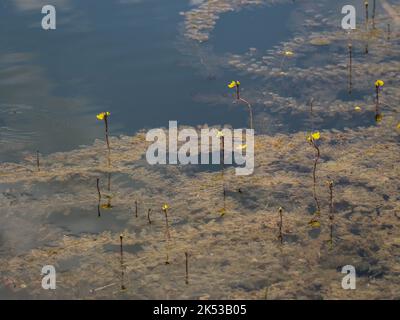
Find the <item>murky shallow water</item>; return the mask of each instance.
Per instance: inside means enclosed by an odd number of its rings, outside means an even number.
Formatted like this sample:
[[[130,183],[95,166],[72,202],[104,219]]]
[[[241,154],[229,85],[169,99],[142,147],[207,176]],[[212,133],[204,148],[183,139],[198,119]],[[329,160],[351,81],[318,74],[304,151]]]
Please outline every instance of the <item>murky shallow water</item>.
[[[0,11],[0,33],[11,29],[15,37],[4,36],[8,42],[0,48],[0,145],[0,272],[0,298],[61,298],[202,299],[213,298],[276,299],[399,298],[400,247],[399,160],[398,102],[399,97],[398,26],[393,25],[393,41],[387,42],[383,33],[369,37],[369,56],[362,55],[366,36],[360,31],[352,36],[355,49],[352,96],[348,94],[347,37],[335,28],[339,4],[328,1],[295,3],[281,0],[267,6],[218,0],[193,4],[182,1],[105,2],[94,6],[94,1],[67,1],[60,3],[58,31],[44,34],[36,25],[37,6],[9,0]],[[234,103],[226,84],[234,78],[242,82],[242,95],[252,102],[255,111],[256,147],[255,173],[249,177],[237,177],[229,165],[221,175],[221,166],[149,166],[143,158],[148,144],[138,130],[167,125],[170,119],[189,126],[215,125],[246,126],[248,113],[244,107]],[[305,139],[312,127],[321,131],[321,159],[318,163],[316,189],[321,212],[317,216],[312,177],[314,150]],[[102,124],[95,121],[95,113],[111,110],[111,166],[107,165]],[[40,286],[42,265],[56,266],[58,289],[46,292]],[[341,267],[355,265],[358,275],[357,290],[349,292],[341,288]],[[374,82],[378,77],[386,81],[382,97],[383,121],[375,123]],[[330,219],[328,180],[334,180],[334,219]],[[378,28],[383,30],[389,19],[380,6]],[[269,37],[262,37],[263,32],[276,28],[277,20],[282,20],[284,27]],[[189,253],[189,285],[185,284],[185,252]],[[279,239],[279,207],[283,207],[282,244]],[[168,227],[161,207],[164,203],[169,203]],[[292,50],[295,55],[282,61],[282,50]],[[35,150],[40,150],[40,173],[36,167]],[[312,121],[309,110],[311,96],[315,101]],[[310,219],[318,220],[319,226],[309,226]],[[119,243],[123,234],[123,254]]]

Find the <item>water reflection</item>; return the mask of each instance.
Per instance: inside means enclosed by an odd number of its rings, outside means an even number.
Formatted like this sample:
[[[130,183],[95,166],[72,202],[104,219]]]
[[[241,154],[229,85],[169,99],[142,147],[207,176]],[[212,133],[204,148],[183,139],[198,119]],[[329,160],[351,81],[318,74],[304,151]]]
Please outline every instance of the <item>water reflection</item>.
[[[144,127],[160,127],[173,118],[184,124],[208,123],[218,124],[223,114],[226,121],[236,125],[246,123],[239,117],[240,111],[227,114],[221,109],[216,112],[214,107],[192,101],[193,90],[208,90],[214,86],[183,63],[185,58],[176,46],[181,18],[177,13],[188,8],[188,3],[176,0],[166,2],[161,0],[100,2],[96,1],[60,0],[55,3],[59,8],[59,25],[55,32],[43,32],[40,27],[37,8],[43,1],[15,1],[15,6],[6,7],[0,14],[1,22],[0,35],[8,38],[8,50],[0,49],[0,83],[4,91],[0,105],[12,105],[29,104],[30,109],[14,114],[0,114],[5,127],[21,133],[20,145],[2,140],[0,156],[1,161],[15,161],[27,150],[33,152],[38,149],[45,154],[56,151],[69,150],[83,144],[91,144],[94,139],[101,137],[101,131],[95,124],[95,115],[101,110],[110,110],[113,115],[113,134],[125,133],[131,134]],[[27,142],[23,141],[29,131],[33,133]],[[8,36],[12,27],[13,37]],[[109,16],[109,12],[113,12],[113,20]],[[112,21],[105,25],[102,21]],[[9,152],[18,147],[17,152]],[[17,16],[15,9],[21,11]]]

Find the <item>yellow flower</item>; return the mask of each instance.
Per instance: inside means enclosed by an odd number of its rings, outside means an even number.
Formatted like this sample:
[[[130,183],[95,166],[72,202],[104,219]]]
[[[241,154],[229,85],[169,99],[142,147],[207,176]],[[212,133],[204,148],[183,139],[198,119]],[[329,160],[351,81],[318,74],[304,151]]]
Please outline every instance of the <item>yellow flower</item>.
[[[224,136],[223,131],[218,130],[217,135],[218,139],[219,138]]]
[[[353,109],[355,109],[355,111],[361,111],[361,107],[359,106],[357,106]]]
[[[111,209],[112,207],[113,206],[109,203],[105,204],[102,204],[101,207],[103,209]]]
[[[312,134],[312,138],[315,140],[319,140],[320,138],[320,132],[316,132]]]
[[[233,81],[229,84],[228,85],[229,88],[234,88],[240,85],[240,82],[238,81]]]
[[[384,81],[380,80],[378,80],[375,82],[375,86],[378,87],[383,87],[384,85]]]
[[[285,51],[284,54],[286,56],[292,56],[295,54],[291,51]]]
[[[168,204],[164,204],[162,207],[162,210],[165,211],[168,209],[169,209],[169,205]]]
[[[398,123],[396,128],[399,129],[400,129],[400,122]]]
[[[110,112],[102,112],[100,113],[96,116],[98,120],[104,120],[104,118],[110,116]]]
[[[319,221],[315,219],[312,219],[309,223],[309,225],[313,228],[320,228],[321,225]]]
[[[320,132],[316,132],[314,133],[313,133],[307,137],[307,141],[315,141],[320,139]]]
[[[379,123],[382,121],[383,117],[383,115],[381,114],[376,114],[375,116],[375,120],[378,124]]]

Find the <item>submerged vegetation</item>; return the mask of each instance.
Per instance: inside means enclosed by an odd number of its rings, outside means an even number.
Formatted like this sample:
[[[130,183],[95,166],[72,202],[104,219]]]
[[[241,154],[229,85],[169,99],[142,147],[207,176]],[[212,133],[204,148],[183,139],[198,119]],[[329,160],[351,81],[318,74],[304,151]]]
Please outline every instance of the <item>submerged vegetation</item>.
[[[110,116],[110,112],[101,112],[96,116],[98,120],[103,121],[104,121],[105,127],[105,137],[108,153],[108,165],[110,165],[110,152],[111,154],[109,139],[109,132],[108,117]]]
[[[234,168],[224,163],[224,136],[220,126],[216,126],[221,146],[221,165],[216,171],[181,166],[150,166],[144,157],[148,146],[143,130],[131,136],[109,136],[108,111],[97,115],[98,120],[104,121],[107,152],[104,156],[104,141],[97,140],[92,144],[71,151],[42,155],[41,162],[44,169],[40,170],[39,153],[19,163],[1,163],[0,168],[0,212],[5,236],[13,247],[0,247],[0,289],[16,295],[44,298],[115,298],[276,299],[399,298],[399,251],[400,242],[399,161],[400,119],[398,113],[399,88],[398,29],[388,27],[396,22],[383,13],[378,16],[374,0],[371,23],[368,16],[368,1],[366,7],[365,25],[376,31],[367,35],[365,30],[355,30],[350,42],[347,35],[338,31],[331,16],[319,15],[314,3],[305,1],[298,13],[306,23],[293,38],[266,52],[232,53],[224,66],[244,78],[251,77],[258,85],[246,87],[245,95],[253,104],[242,98],[240,81],[232,81],[228,86],[235,91],[236,101],[248,105],[250,128],[256,129],[254,174],[246,178],[236,177]],[[235,1],[209,0],[184,13],[184,38],[206,45],[221,14],[254,5],[287,3],[293,1]],[[57,292],[44,292],[37,284],[37,270],[44,264],[54,264],[60,272]],[[353,292],[342,290],[340,268],[350,263],[357,269],[357,289]],[[227,96],[205,94],[199,97],[209,103],[231,104]],[[316,66],[311,63],[317,56],[321,63]],[[375,81],[375,96],[371,85],[377,77],[384,79]],[[288,119],[292,119],[295,125],[289,129]],[[7,228],[16,229],[15,234],[7,233]],[[369,53],[368,58],[363,54],[365,47]],[[199,131],[204,125],[190,128]],[[315,30],[323,25],[325,32]],[[333,50],[324,50],[328,44]]]
[[[251,104],[246,100],[241,97],[240,90],[240,82],[238,81],[232,81],[228,86],[230,89],[235,88],[236,92],[236,99],[238,102],[242,102],[246,104],[248,108],[249,112],[249,115],[250,129],[253,129],[253,113]]]

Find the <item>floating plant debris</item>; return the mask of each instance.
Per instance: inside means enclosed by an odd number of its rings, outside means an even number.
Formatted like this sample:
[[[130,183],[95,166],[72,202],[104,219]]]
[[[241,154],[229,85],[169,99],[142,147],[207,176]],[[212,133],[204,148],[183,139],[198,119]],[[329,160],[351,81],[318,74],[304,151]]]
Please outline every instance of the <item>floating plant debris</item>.
[[[148,4],[130,6],[124,0],[112,5],[120,20],[108,34],[89,31],[98,38],[84,40],[97,49],[99,44],[110,43],[112,50],[104,50],[99,59],[77,61],[66,60],[68,71],[45,69],[40,50],[16,46],[10,36],[9,54],[0,50],[0,87],[3,93],[0,105],[0,145],[19,152],[19,157],[1,159],[0,168],[0,298],[81,299],[398,299],[400,246],[399,156],[400,44],[399,21],[400,5],[391,0],[360,3],[362,23],[349,33],[337,29],[340,14],[332,1],[251,0],[222,0],[194,1],[180,4],[181,16],[177,15],[177,6],[157,0],[150,6],[165,9],[157,21],[144,12]],[[150,142],[145,139],[149,128],[168,125],[166,118],[177,117],[183,128],[199,134],[203,128],[214,128],[216,144],[209,152],[220,155],[221,163],[204,168],[180,165],[150,165],[145,158]],[[289,13],[290,36],[264,50],[260,40],[244,52],[216,52],[209,41],[217,24],[230,12],[233,16],[243,10],[281,10],[283,6]],[[254,140],[254,173],[248,177],[236,176],[234,167],[225,161],[227,142],[223,129],[240,127],[257,128]],[[73,129],[63,133],[67,148],[46,149],[54,131],[37,132],[46,121],[58,128],[57,115],[39,106],[46,103],[53,107],[71,105],[67,113],[74,116]],[[114,37],[122,26],[148,19],[155,23],[154,30],[142,28],[134,36],[141,50],[122,43],[126,37]],[[60,283],[55,293],[42,289],[37,277],[44,263],[55,266]],[[357,290],[342,290],[340,269],[350,263],[357,271]],[[156,31],[176,32],[172,47],[154,49]],[[187,105],[173,109],[177,95],[190,97],[198,110]],[[105,110],[112,104],[114,129],[109,133],[110,111],[93,116],[93,106]],[[71,0],[64,24],[75,14],[75,7],[84,10],[77,0]],[[96,128],[96,119],[105,123],[105,142]],[[243,142],[236,145],[234,152],[249,152],[250,144]],[[159,96],[163,108],[157,109],[150,95]],[[150,55],[148,61],[137,60],[137,51]],[[133,109],[134,119],[129,119],[123,104]],[[121,83],[108,69],[109,64],[121,77]],[[151,110],[151,121],[141,113],[146,109]],[[77,84],[84,89],[70,98]],[[135,10],[145,18],[133,20]],[[177,139],[179,148],[188,142]],[[163,127],[166,137],[174,133]],[[85,105],[84,115],[76,112]],[[130,78],[123,78],[125,68]]]

